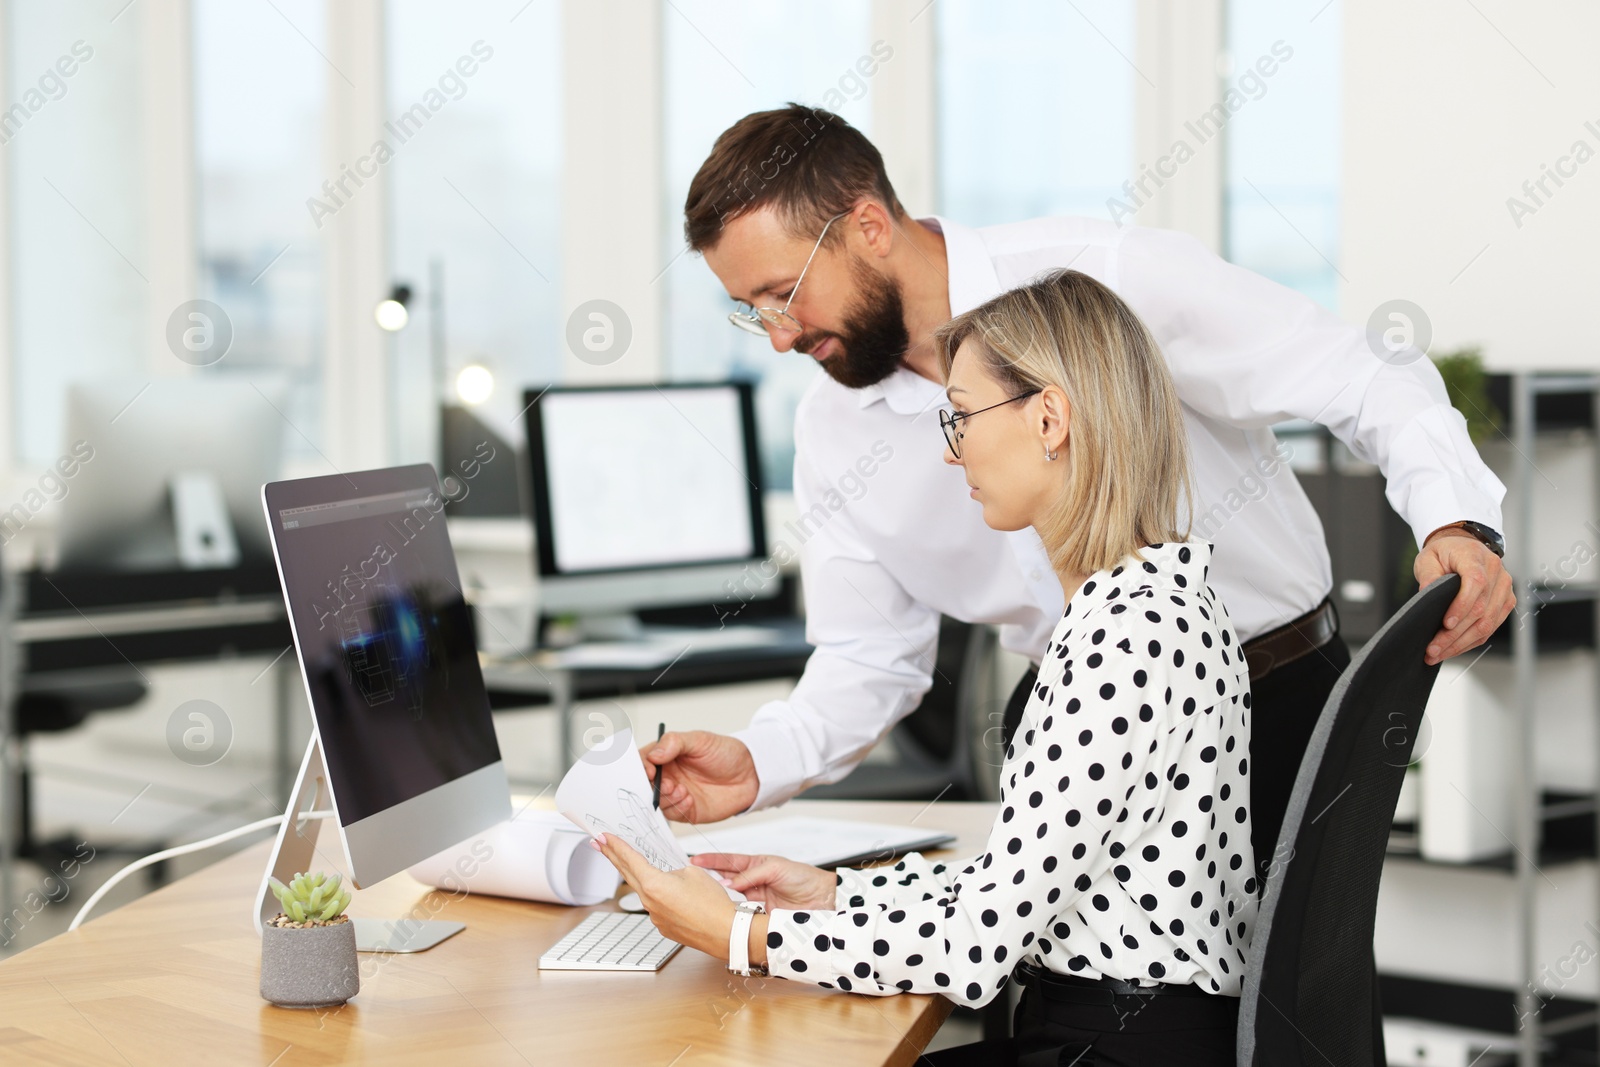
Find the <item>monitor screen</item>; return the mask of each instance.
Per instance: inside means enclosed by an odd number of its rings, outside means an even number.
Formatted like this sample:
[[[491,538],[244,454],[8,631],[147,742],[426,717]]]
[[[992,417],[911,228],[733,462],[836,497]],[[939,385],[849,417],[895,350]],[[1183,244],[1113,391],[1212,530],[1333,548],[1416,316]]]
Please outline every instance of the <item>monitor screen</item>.
[[[266,506],[313,711],[341,823],[349,825],[500,760],[471,626],[446,528],[445,505],[431,466],[420,466],[272,483],[265,487]]]
[[[542,573],[566,575],[748,560],[765,554],[765,540],[760,514],[759,464],[754,459],[753,405],[748,384],[621,387],[553,388],[529,397],[529,440]]]

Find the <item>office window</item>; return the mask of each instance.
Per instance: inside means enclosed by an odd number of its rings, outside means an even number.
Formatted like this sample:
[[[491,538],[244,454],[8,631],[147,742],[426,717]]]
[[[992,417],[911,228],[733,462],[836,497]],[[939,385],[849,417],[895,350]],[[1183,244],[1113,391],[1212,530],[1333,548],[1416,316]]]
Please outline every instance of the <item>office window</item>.
[[[395,394],[398,456],[405,461],[436,460],[437,405],[441,395],[455,404],[458,372],[468,364],[483,364],[492,374],[494,389],[476,412],[510,440],[519,440],[523,389],[556,381],[561,368],[560,298],[561,36],[559,0],[484,0],[439,4],[431,0],[390,0],[387,9],[389,111],[396,126],[394,159],[390,161],[393,277],[414,290],[411,325],[395,335]]]
[[[1227,11],[1228,80],[1235,85],[1255,70],[1245,103],[1227,125],[1224,252],[1228,259],[1309,295],[1328,308],[1337,308],[1339,232],[1341,5],[1338,0],[1285,4],[1271,0],[1228,0]]]
[[[192,30],[199,295],[222,306],[233,328],[233,342],[226,356],[206,373],[246,375],[255,381],[288,385],[286,449],[291,456],[315,458],[314,446],[322,439],[323,247],[307,205],[327,177],[322,158],[323,111],[328,77],[324,0],[276,0],[274,5],[240,4],[232,0],[194,0]]]
[[[62,452],[65,389],[72,381],[98,381],[138,375],[145,369],[149,266],[143,225],[139,36],[136,18],[109,21],[99,8],[76,4],[22,3],[6,5],[10,108],[0,126],[0,142],[9,160],[11,188],[13,345],[11,358],[15,447],[20,460],[50,463]]]
[[[684,250],[682,209],[690,182],[720,133],[744,115],[794,101],[820,106],[838,101],[836,112],[870,137],[872,79],[857,73],[857,61],[871,54],[870,5],[847,0],[808,3],[802,18],[791,5],[747,0],[672,0],[662,8],[665,82],[664,125],[667,200],[662,248],[667,375],[676,380],[736,379],[758,382],[757,404],[766,481],[769,488],[788,489],[792,484],[794,407],[819,370],[811,359],[797,352],[778,354],[765,339],[741,332],[726,320],[733,303],[701,258]]]
[[[1025,0],[998,5],[971,0],[941,0],[930,12],[938,21],[938,145],[940,212],[967,225],[983,226],[1063,213],[1107,218],[1107,201],[1132,174],[1134,131],[1134,3],[1130,0],[1080,0],[1070,5],[1051,0]]]

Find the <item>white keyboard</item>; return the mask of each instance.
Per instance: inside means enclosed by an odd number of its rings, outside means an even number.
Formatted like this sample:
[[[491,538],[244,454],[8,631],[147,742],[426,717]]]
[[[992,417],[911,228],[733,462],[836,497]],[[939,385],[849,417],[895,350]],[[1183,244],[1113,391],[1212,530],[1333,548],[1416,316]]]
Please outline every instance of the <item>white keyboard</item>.
[[[590,915],[539,958],[539,969],[622,971],[657,971],[682,945],[662,936],[653,925],[648,914],[596,913]]]
[[[670,664],[690,652],[702,653],[767,647],[779,643],[783,635],[769,627],[746,625],[717,628],[648,627],[639,640],[605,641],[589,641],[550,653],[554,662],[567,668],[626,668],[644,669]]]

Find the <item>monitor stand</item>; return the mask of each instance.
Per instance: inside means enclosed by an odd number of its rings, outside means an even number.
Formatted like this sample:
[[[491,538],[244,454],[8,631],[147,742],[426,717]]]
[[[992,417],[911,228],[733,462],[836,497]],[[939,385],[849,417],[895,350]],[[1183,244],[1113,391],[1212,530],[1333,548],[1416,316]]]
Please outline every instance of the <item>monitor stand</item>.
[[[292,792],[284,823],[280,826],[258,894],[255,923],[258,933],[280,910],[276,897],[270,892],[269,876],[286,883],[300,873],[315,869],[316,843],[323,815],[314,817],[312,813],[329,811],[331,796],[327,787],[327,774],[318,739],[313,734]],[[427,950],[464,929],[465,923],[443,920],[353,918],[358,951],[407,953]]]
[[[209,471],[187,471],[172,474],[170,487],[177,554],[180,565],[185,569],[226,568],[239,566],[240,553],[222,485],[214,473]]]

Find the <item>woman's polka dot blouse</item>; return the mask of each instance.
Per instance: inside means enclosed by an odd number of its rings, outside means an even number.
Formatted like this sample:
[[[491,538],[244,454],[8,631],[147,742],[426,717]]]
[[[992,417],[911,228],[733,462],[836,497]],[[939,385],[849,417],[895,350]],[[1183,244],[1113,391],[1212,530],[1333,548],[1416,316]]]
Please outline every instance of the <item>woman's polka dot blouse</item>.
[[[1065,974],[1196,985],[1210,992],[1237,997],[1257,904],[1248,805],[1249,675],[1226,613],[1206,583],[1209,544],[1150,545],[1111,570],[1095,573],[1075,592],[1049,643],[1034,690],[1001,770],[1002,806],[983,852],[968,862],[932,863],[914,853],[889,868],[839,871],[834,911],[772,911],[767,950],[772,974],[859,993],[940,992],[963,1004],[984,1005],[1000,991],[1019,960]]]

